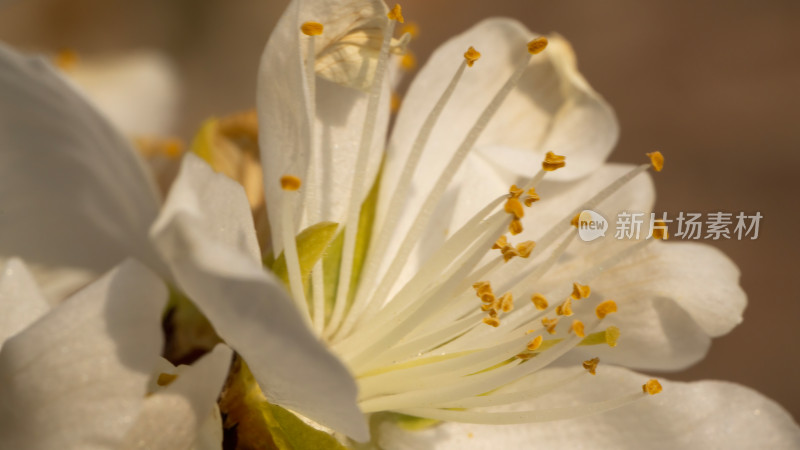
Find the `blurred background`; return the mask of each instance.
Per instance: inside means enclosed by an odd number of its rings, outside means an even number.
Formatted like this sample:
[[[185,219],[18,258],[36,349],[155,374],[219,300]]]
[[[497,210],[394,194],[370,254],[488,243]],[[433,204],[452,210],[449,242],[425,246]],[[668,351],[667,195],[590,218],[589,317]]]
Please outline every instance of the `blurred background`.
[[[575,49],[582,73],[616,110],[621,124],[621,139],[611,161],[640,162],[644,152],[659,149],[667,155],[667,169],[655,177],[659,195],[656,212],[727,212],[762,213],[759,239],[706,241],[727,253],[742,269],[742,286],[750,296],[744,323],[727,336],[715,340],[708,357],[693,368],[668,377],[681,380],[712,379],[730,380],[750,386],[778,401],[798,419],[800,414],[800,288],[798,184],[800,153],[800,1],[700,0],[678,2],[673,0],[563,0],[559,1],[403,0],[405,20],[417,23],[421,31],[411,46],[421,65],[438,44],[489,15],[517,17],[536,33],[558,32],[570,40]],[[67,48],[76,52],[80,61],[100,60],[125,52],[147,49],[161,51],[173,62],[181,96],[161,107],[178,109],[177,120],[169,125],[168,133],[188,140],[203,119],[254,107],[256,72],[261,51],[287,0],[22,0],[0,2],[0,39],[26,51],[54,54]],[[155,88],[140,95],[159,96],[167,95]]]

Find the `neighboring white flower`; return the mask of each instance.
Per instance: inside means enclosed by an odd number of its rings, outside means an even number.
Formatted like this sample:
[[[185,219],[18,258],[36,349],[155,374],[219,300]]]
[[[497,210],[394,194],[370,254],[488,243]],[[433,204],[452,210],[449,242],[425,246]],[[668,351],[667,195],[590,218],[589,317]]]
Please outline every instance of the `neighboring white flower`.
[[[245,360],[268,399],[359,442],[369,440],[387,448],[560,446],[565,448],[637,446],[732,447],[758,441],[788,448],[800,439],[798,427],[780,407],[747,389],[724,383],[670,384],[654,399],[641,392],[647,378],[606,363],[637,369],[679,369],[703,358],[711,337],[724,334],[739,322],[745,303],[736,268],[722,254],[706,246],[606,240],[591,245],[577,242],[569,220],[585,206],[607,214],[626,209],[650,211],[654,193],[645,168],[602,164],[618,137],[613,112],[578,73],[568,43],[554,35],[544,53],[525,48],[535,36],[513,20],[490,19],[443,45],[413,82],[387,144],[390,52],[403,44],[392,40],[394,25],[381,1],[292,1],[263,54],[258,97],[262,159],[274,254],[284,258],[290,295],[279,278],[264,270],[248,202],[241,187],[189,154],[163,207],[151,179],[128,144],[48,67],[0,48],[0,115],[0,199],[0,257],[18,255],[35,264],[39,275],[68,266],[99,274],[128,256],[140,260],[191,298],[225,342]],[[324,222],[343,235],[336,271],[313,259],[295,241],[301,231]],[[385,411],[481,425],[444,424],[418,432],[405,432],[390,420],[378,421],[371,437],[364,414]],[[379,197],[367,248],[359,208],[373,185],[383,158]],[[544,158],[548,169],[562,164],[546,151],[567,155],[567,167],[554,173],[538,170]],[[498,240],[510,227],[525,234],[507,237],[514,245]],[[533,199],[533,186],[542,200],[524,208],[520,202]],[[594,371],[593,356],[603,360],[594,377],[581,364]],[[550,335],[545,319],[560,319]],[[507,194],[512,181],[526,188]],[[20,427],[38,423],[25,415]],[[530,422],[571,419],[542,425]],[[59,429],[48,440],[66,436]]]
[[[159,278],[135,261],[128,261],[52,309],[39,291],[25,265],[17,259],[10,259],[0,275],[0,446],[5,449],[172,448],[219,448],[222,438],[215,401],[229,369],[231,350],[221,345],[190,367],[181,367],[176,379],[156,393],[148,392],[149,382],[163,372],[174,372],[173,367],[160,371],[159,356],[164,341],[161,331],[161,313],[167,297],[167,290]]]

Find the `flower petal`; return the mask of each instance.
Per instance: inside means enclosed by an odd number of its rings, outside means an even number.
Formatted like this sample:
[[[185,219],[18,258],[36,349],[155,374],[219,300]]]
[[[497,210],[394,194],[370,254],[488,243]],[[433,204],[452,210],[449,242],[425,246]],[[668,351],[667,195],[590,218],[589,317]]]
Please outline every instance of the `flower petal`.
[[[152,370],[156,366],[163,343],[161,328],[161,314],[168,292],[158,277],[135,261],[128,260],[99,280],[65,301],[25,330],[7,341],[0,352],[0,447],[5,448],[87,448],[97,445],[115,447],[133,421],[141,406]]]
[[[282,249],[279,226],[275,218],[279,217],[282,193],[279,182],[281,175],[290,174],[303,178],[306,201],[298,203],[296,226],[299,230],[320,221],[331,221],[341,223],[352,195],[351,186],[367,110],[368,94],[362,90],[316,77],[316,98],[311,100],[304,64],[308,38],[300,33],[300,24],[327,18],[323,34],[315,38],[318,56],[356,30],[371,30],[381,36],[387,22],[385,5],[381,1],[371,0],[347,1],[296,0],[291,3],[273,32],[262,56],[260,69],[257,102],[259,116],[260,144],[263,165],[266,200],[273,233],[273,250],[277,256]],[[381,103],[374,121],[374,130],[364,181],[363,196],[367,193],[381,160],[389,114],[389,80],[386,76],[381,92]],[[313,150],[310,141],[308,104],[316,102],[313,127],[315,144]],[[372,54],[363,63],[366,68],[375,64],[373,52],[364,47],[357,54]],[[301,205],[305,205],[307,216],[302,220]],[[363,198],[353,200],[358,206]]]
[[[159,52],[150,50],[142,50],[103,58],[83,58],[73,67],[65,71],[66,75],[77,84],[86,95],[117,129],[129,135],[168,135],[172,133],[177,115],[179,85],[177,75],[177,70],[167,56]]]
[[[247,200],[241,187],[223,175],[214,173],[194,156],[187,156],[162,214],[152,231],[152,238],[171,268],[178,286],[186,293],[209,320],[217,332],[233,349],[244,357],[268,399],[272,402],[296,411],[328,427],[344,433],[356,439],[366,439],[368,434],[366,423],[356,403],[357,388],[347,369],[322,345],[305,324],[299,312],[280,281],[262,268],[260,261],[254,254],[254,230]],[[192,190],[197,185],[205,185],[206,189]]]
[[[147,231],[158,210],[159,199],[154,183],[131,147],[85,99],[44,60],[25,57],[0,44],[0,130],[0,180],[0,196],[3,200],[3,213],[0,217],[0,259],[18,255],[32,267],[53,268],[68,266],[101,273],[131,254],[154,268],[162,268],[147,241]]]
[[[8,262],[0,275],[0,350],[5,340],[13,336],[27,327],[50,310],[50,306],[44,298],[32,276],[23,262],[16,258],[12,258]]]
[[[225,381],[231,361],[232,351],[224,345],[218,345],[214,350],[181,372],[177,379],[164,389],[146,398],[141,412],[126,436],[123,448],[130,449],[189,449],[198,439],[203,425],[215,409],[217,399]]]
[[[549,48],[535,56],[516,89],[507,98],[481,135],[475,148],[510,185],[518,176],[530,177],[538,171],[546,150],[568,156],[567,168],[552,175],[556,179],[574,179],[584,176],[602,163],[616,142],[618,127],[612,110],[577,72],[573,54],[567,42],[558,36],[551,36]],[[427,142],[413,180],[414,189],[406,205],[413,213],[418,209],[451,157],[496,93],[514,71],[517,65],[529,58],[525,44],[535,35],[518,22],[510,19],[487,19],[442,45],[432,56],[411,85],[398,116],[387,155],[383,196],[388,199],[419,132],[431,111],[463,60],[462,53],[472,45],[484,55],[473,67],[467,68]]]
[[[381,447],[389,450],[412,449],[416,450],[435,449],[440,450],[470,448],[528,448],[533,444],[540,448],[571,449],[608,449],[631,448],[666,449],[698,449],[719,448],[740,449],[759,448],[782,449],[796,448],[800,440],[800,430],[789,414],[773,401],[746,387],[727,382],[707,381],[688,383],[660,381],[664,388],[662,393],[606,413],[576,419],[535,424],[497,426],[447,423],[422,431],[406,431],[388,422],[381,423],[378,440]],[[610,398],[639,390],[646,377],[626,370],[601,365],[596,376],[525,404],[504,410],[530,410],[573,405]],[[541,372],[541,377],[553,382],[566,372],[553,369]]]

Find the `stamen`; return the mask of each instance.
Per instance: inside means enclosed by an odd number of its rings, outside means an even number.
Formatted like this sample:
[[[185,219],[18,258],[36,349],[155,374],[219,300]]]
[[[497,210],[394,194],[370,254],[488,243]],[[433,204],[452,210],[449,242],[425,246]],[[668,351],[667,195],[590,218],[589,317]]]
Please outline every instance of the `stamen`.
[[[299,190],[302,184],[301,180],[297,177],[293,175],[285,175],[280,178],[280,183],[283,190],[290,191],[295,191]]]
[[[178,375],[174,374],[164,373],[160,373],[157,378],[156,383],[159,386],[163,386],[161,387],[167,386],[177,379]]]
[[[576,300],[587,298],[590,296],[591,290],[588,285],[581,285],[576,282],[573,285],[573,291],[571,297]]]
[[[309,21],[302,24],[301,27],[301,31],[304,35],[309,36],[318,36],[323,33],[324,27],[321,23]]]
[[[579,225],[581,213],[578,213],[571,219],[570,224],[576,228],[579,228]]]
[[[510,187],[509,192],[512,198],[513,197],[519,199],[524,192],[524,190],[520,188],[515,184],[514,184]]]
[[[493,251],[495,249],[502,249],[508,246],[508,242],[506,237],[507,236],[503,235],[501,237],[497,239],[497,240],[492,247]]]
[[[565,156],[557,155],[552,152],[547,152],[544,160],[542,166],[544,171],[554,171],[561,168],[565,167],[566,163],[565,160]]]
[[[509,246],[504,247],[502,250],[503,257],[505,262],[509,261],[513,258],[520,255],[519,251],[509,245]]]
[[[63,49],[55,55],[53,63],[60,69],[67,72],[73,70],[78,63],[79,59],[78,53],[71,49]]]
[[[651,379],[645,383],[642,387],[643,392],[650,395],[655,395],[659,393],[663,390],[661,385],[657,379]]]
[[[548,45],[548,41],[546,37],[539,37],[534,39],[527,44],[528,50],[531,55],[534,55],[542,52]]]
[[[464,53],[464,57],[468,66],[472,67],[477,60],[481,58],[481,53],[477,51],[474,47],[470,46],[468,50]]]
[[[600,358],[596,357],[589,360],[583,362],[582,366],[585,369],[592,375],[596,375],[596,370],[600,360],[598,359]]]
[[[573,331],[576,335],[577,336],[582,338],[585,337],[585,327],[583,323],[579,320],[575,319],[572,323],[570,332],[571,331]]]
[[[559,319],[558,318],[550,319],[546,317],[541,319],[541,322],[544,327],[549,334],[555,334],[555,329],[559,321]]]
[[[513,214],[516,219],[520,219],[524,217],[524,210],[522,204],[518,198],[511,196],[506,202],[504,206],[504,211],[510,214]]]
[[[535,202],[541,200],[540,196],[536,193],[535,188],[534,189],[533,187],[528,190],[527,195],[524,201],[525,206],[529,207]]]
[[[528,258],[532,252],[536,245],[534,241],[529,240],[521,243],[517,245],[516,249],[519,254],[522,258]]]
[[[510,312],[513,308],[513,297],[511,291],[502,296],[499,300],[500,308],[503,312]]]
[[[541,346],[543,339],[544,338],[540,335],[538,336],[528,343],[526,348],[530,351],[536,351]]]
[[[409,22],[403,26],[400,30],[401,34],[409,34],[413,38],[417,38],[420,33],[420,29],[418,24],[414,22]]]
[[[652,166],[657,173],[663,170],[664,162],[664,158],[660,151],[653,151],[655,152],[645,154],[650,158]]]
[[[397,21],[403,22],[400,6],[396,5],[388,15],[390,20],[385,29],[383,39],[373,82],[369,95],[354,173],[352,177],[351,188],[351,196],[347,209],[344,232],[344,238],[339,278],[336,294],[334,309],[329,325],[328,338],[337,331],[341,323],[348,301],[350,285],[360,213],[360,202],[364,197],[367,164],[369,157],[369,150],[372,144],[377,125],[376,119],[378,112],[392,37]]]
[[[523,232],[524,230],[521,222],[518,218],[514,218],[509,225],[508,230],[512,235],[517,235]]]
[[[395,5],[390,11],[387,15],[387,17],[391,20],[396,21],[400,23],[404,23],[404,19],[402,13],[402,9],[400,5],[399,4],[395,4]]]
[[[417,66],[417,60],[414,54],[408,49],[403,56],[400,61],[401,68],[409,72],[415,70]]]
[[[300,179],[293,175],[285,175],[280,178],[281,187],[284,191],[282,198],[281,237],[284,249],[284,254],[292,297],[302,313],[303,318],[311,326],[311,318],[309,314],[309,309],[306,299],[301,277],[299,260],[294,232],[294,210],[293,205],[297,199],[297,191],[302,184]]]
[[[542,294],[538,293],[537,293],[532,296],[531,300],[537,310],[543,310],[547,309],[548,305],[548,301],[546,299]]]
[[[612,300],[606,300],[599,304],[596,308],[596,314],[599,319],[604,319],[607,315],[612,313],[617,312],[617,307],[616,303]]]
[[[668,229],[666,223],[662,220],[655,220],[653,223],[653,227],[652,238],[659,240],[667,240],[669,237]]]
[[[555,310],[556,314],[560,316],[573,316],[573,311],[571,305],[572,297],[568,297],[563,304],[557,306]]]
[[[386,210],[387,212],[383,221],[375,224],[376,229],[381,230],[375,234],[374,245],[370,245],[364,270],[356,298],[351,308],[351,313],[348,317],[343,328],[342,332],[347,333],[355,323],[358,313],[362,311],[377,280],[379,264],[375,262],[375,258],[383,257],[391,240],[391,236],[403,210],[402,204],[407,198],[413,176],[429,138],[441,114],[452,95],[467,66],[466,60],[460,65],[449,84],[427,117],[414,142],[410,153],[406,161]]]
[[[482,319],[483,323],[484,323],[491,326],[497,328],[500,324],[500,320],[495,317],[487,317]]]

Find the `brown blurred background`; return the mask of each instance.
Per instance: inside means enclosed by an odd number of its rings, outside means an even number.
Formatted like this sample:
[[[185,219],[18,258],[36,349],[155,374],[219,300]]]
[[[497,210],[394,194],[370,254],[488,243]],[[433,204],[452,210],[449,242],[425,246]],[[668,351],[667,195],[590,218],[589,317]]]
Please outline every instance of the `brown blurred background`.
[[[537,33],[559,32],[573,42],[583,74],[617,111],[622,127],[621,141],[611,160],[625,162],[641,161],[643,152],[660,148],[667,156],[667,170],[655,177],[660,196],[655,211],[725,212],[763,214],[759,240],[711,242],[726,252],[741,268],[743,285],[750,299],[744,322],[729,335],[715,341],[708,357],[694,368],[669,377],[686,381],[704,378],[730,380],[758,389],[784,406],[800,419],[800,352],[798,346],[800,251],[797,174],[800,162],[800,3],[795,0],[754,1],[750,0],[603,0],[520,1],[450,0],[404,0],[405,19],[419,23],[422,32],[412,47],[422,63],[437,44],[489,15],[515,16]],[[0,6],[0,39],[27,50],[49,52],[68,47],[87,57],[142,48],[160,49],[176,60],[183,91],[178,134],[187,138],[202,119],[253,107],[256,71],[261,50],[287,0],[138,0],[22,0]]]

